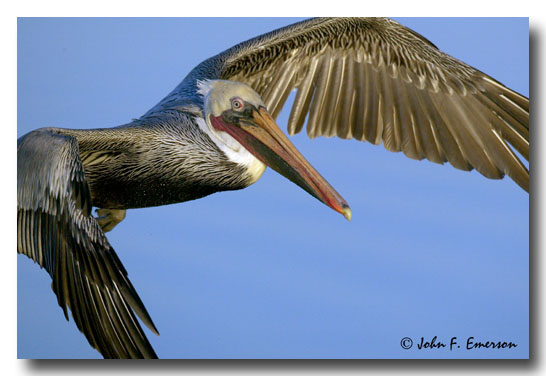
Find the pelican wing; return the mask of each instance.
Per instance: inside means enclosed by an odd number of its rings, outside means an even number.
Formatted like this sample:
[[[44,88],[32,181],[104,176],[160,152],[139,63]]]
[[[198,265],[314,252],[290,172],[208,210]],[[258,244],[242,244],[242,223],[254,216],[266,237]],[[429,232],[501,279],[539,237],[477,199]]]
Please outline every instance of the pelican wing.
[[[392,20],[380,18],[357,19],[314,19],[288,26],[237,45],[197,66],[175,90],[148,113],[180,105],[189,99],[199,100],[195,93],[195,81],[206,79],[227,79],[247,83],[259,93],[275,118],[279,114],[290,92],[298,89],[290,114],[288,132],[292,135],[301,131],[307,117],[307,133],[312,138],[320,136],[354,139],[383,145],[390,151],[403,151],[406,156],[420,160],[425,158],[436,163],[449,162],[458,169],[467,170],[474,168],[488,178],[498,179],[507,174],[525,190],[529,191],[529,171],[512,149],[517,150],[525,159],[529,160],[529,100],[483,73],[440,51],[424,37]]]
[[[18,140],[17,162],[18,166],[17,193],[18,253],[24,254],[46,269],[52,278],[52,288],[68,321],[67,305],[71,311],[76,325],[94,347],[106,358],[156,358],[155,354],[134,314],[133,309],[146,325],[157,334],[156,329],[137,293],[128,278],[127,273],[98,224],[91,214],[92,205],[89,188],[80,159],[78,141],[74,138],[45,129],[29,133]]]

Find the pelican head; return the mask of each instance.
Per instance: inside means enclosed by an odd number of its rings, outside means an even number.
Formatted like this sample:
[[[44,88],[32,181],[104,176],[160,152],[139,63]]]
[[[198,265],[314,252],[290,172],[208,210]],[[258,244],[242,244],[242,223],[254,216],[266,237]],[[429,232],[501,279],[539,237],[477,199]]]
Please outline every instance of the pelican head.
[[[321,175],[312,167],[284,134],[269,113],[259,95],[250,87],[242,83],[232,81],[216,80],[199,82],[199,91],[204,97],[205,116],[208,133],[219,146],[230,153],[239,155],[249,153],[262,163],[270,167],[305,190],[313,196],[350,220],[351,212],[347,203]]]

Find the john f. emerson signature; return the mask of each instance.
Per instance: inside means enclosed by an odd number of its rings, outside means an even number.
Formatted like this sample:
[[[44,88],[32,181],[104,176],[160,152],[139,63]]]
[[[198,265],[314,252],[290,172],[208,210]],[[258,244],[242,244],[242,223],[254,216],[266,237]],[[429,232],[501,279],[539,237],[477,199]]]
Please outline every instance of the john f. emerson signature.
[[[450,338],[449,342],[441,342],[436,335],[430,339],[425,339],[425,337],[420,337],[418,341],[414,344],[414,341],[409,337],[404,337],[400,342],[401,347],[404,349],[409,349],[415,346],[415,348],[419,350],[442,349],[449,349],[450,351],[460,349],[468,350],[481,349],[511,349],[517,347],[518,345],[511,341],[503,341],[505,340],[494,341],[486,340],[488,341],[479,340],[472,336],[465,338],[461,340],[454,336]]]

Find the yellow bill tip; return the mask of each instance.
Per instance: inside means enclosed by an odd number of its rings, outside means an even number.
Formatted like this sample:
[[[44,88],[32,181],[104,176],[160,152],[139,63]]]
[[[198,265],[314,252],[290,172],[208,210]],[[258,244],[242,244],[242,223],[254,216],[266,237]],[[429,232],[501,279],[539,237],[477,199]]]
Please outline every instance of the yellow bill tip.
[[[350,208],[348,207],[350,206],[344,206],[343,209],[343,214],[345,218],[349,221],[350,221],[352,217],[352,213]]]

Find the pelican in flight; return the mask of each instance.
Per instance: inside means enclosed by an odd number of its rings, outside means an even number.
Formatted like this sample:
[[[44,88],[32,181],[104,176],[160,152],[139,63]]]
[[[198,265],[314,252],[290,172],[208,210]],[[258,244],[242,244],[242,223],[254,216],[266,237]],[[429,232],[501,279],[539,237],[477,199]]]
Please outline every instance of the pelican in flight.
[[[312,19],[288,26],[241,43],[197,65],[174,90],[141,117],[119,127],[83,130],[42,128],[18,138],[17,157],[18,253],[24,254],[46,269],[52,279],[52,288],[67,320],[69,309],[77,326],[91,345],[106,358],[157,358],[136,316],[155,334],[159,332],[129,279],[127,272],[105,235],[124,219],[126,210],[177,203],[204,197],[216,192],[242,189],[256,182],[268,166],[350,221],[352,215],[348,203],[311,165],[275,122],[291,91],[297,91],[287,125],[290,136],[305,130],[311,138],[322,136],[367,141],[415,159],[449,164],[461,170],[475,169],[487,178],[500,179],[506,174],[525,191],[529,191],[529,171],[518,155],[529,160],[529,100],[489,76],[442,52],[426,38],[390,19],[378,18]]]

